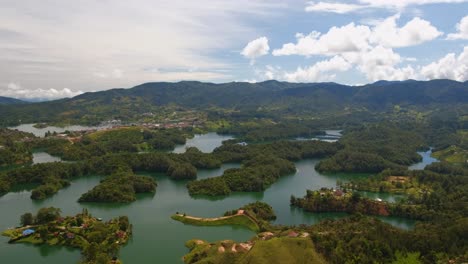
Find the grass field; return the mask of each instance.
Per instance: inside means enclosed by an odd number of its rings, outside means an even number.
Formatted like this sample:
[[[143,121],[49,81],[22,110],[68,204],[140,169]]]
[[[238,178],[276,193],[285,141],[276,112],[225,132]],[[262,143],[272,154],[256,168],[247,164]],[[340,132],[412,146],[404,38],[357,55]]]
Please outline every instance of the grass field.
[[[265,241],[261,240],[257,240],[249,252],[232,252],[231,248],[235,241],[223,241],[211,244],[204,241],[198,244],[193,241],[188,246],[192,251],[183,257],[186,264],[243,264],[248,263],[263,264],[286,263],[315,264],[323,264],[327,263],[321,255],[317,253],[310,238],[301,238],[277,237]],[[219,250],[222,246],[226,251],[220,252]]]
[[[280,238],[274,238],[270,240],[256,242],[254,247],[247,253],[240,258],[236,263],[254,263],[259,264],[282,263],[320,264],[327,262],[317,253],[310,238],[296,238],[282,237]]]

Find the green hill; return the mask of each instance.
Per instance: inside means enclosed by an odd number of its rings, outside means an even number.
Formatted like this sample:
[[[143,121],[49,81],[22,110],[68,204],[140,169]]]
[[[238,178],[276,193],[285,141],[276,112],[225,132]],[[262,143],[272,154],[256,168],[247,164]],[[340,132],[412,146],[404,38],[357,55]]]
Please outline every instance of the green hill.
[[[129,89],[115,89],[91,93],[86,93],[73,98],[30,104],[0,106],[0,119],[4,124],[14,124],[21,120],[25,122],[57,122],[68,121],[76,123],[94,123],[111,119],[133,120],[142,114],[151,111],[158,111],[170,107],[174,109],[194,110],[221,109],[256,115],[279,115],[320,113],[342,111],[349,108],[380,110],[390,109],[396,105],[400,106],[425,107],[439,105],[453,105],[466,103],[468,99],[468,83],[448,80],[416,81],[391,82],[382,81],[362,86],[350,86],[333,83],[292,83],[273,81],[254,83],[235,82],[218,84],[189,81],[174,83],[159,82],[142,84]]]
[[[13,98],[0,96],[0,105],[6,105],[19,104],[23,104],[27,103],[27,102],[17,99]]]

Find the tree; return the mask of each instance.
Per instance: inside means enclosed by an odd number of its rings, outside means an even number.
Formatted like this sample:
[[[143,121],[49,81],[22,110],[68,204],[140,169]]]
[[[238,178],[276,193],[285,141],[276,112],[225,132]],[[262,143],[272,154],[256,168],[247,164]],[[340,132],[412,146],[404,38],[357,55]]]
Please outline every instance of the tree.
[[[355,203],[359,202],[361,198],[361,194],[358,192],[353,192],[351,198],[351,200],[354,204]]]
[[[60,217],[61,210],[58,208],[51,207],[47,208],[41,208],[38,212],[36,216],[36,221],[38,224],[42,224],[50,222],[55,220]]]
[[[127,216],[120,216],[119,219],[119,227],[121,231],[127,231],[130,225],[129,222],[129,220]]]
[[[23,226],[32,225],[34,222],[34,218],[32,214],[28,212],[29,213],[26,213],[22,215],[21,214],[21,219],[20,219],[22,227]]]

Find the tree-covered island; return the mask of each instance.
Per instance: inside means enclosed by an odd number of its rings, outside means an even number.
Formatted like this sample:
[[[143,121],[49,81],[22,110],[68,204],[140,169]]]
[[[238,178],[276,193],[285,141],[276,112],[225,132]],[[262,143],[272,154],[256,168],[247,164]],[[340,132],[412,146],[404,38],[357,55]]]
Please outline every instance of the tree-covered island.
[[[93,216],[85,209],[80,213],[74,216],[61,216],[61,209],[51,207],[47,208],[42,208],[34,215],[30,213],[26,213],[21,216],[21,227],[13,228],[3,231],[2,235],[10,237],[9,243],[29,243],[37,245],[46,244],[52,246],[63,246],[81,249],[82,257],[80,263],[87,264],[100,264],[121,263],[118,259],[119,250],[121,246],[125,245],[132,235],[132,227],[127,217],[125,216],[118,217],[105,222],[101,219]]]

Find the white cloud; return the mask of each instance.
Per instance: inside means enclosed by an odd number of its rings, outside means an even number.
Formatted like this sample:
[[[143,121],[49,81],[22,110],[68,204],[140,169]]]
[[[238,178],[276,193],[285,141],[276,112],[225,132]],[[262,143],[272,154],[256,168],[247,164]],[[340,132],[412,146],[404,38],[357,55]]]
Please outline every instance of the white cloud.
[[[118,79],[122,78],[123,74],[123,71],[119,69],[114,69],[108,73],[104,72],[95,72],[92,74],[96,77],[103,78],[113,78]]]
[[[11,82],[7,84],[7,88],[10,90],[14,91],[21,90],[21,86],[18,84]]]
[[[366,7],[362,5],[352,4],[348,4],[333,2],[317,2],[319,3],[310,2],[306,8],[304,9],[308,12],[329,12],[334,13],[343,14],[356,11],[364,8]]]
[[[290,82],[306,82],[329,81],[335,79],[336,75],[334,72],[343,72],[348,70],[353,66],[347,61],[339,56],[335,56],[328,60],[320,61],[311,66],[306,68],[298,67],[296,71],[284,74],[284,79]]]
[[[457,56],[453,53],[448,54],[439,60],[431,63],[421,68],[421,75],[426,79],[451,79],[459,81],[464,81],[468,80],[468,46],[465,46],[462,52]]]
[[[358,0],[358,3],[351,3],[347,2],[343,3],[337,2],[309,2],[305,8],[306,11],[311,12],[325,12],[336,13],[341,14],[354,12],[366,9],[379,8],[395,10],[400,10],[400,11],[409,6],[417,6],[430,4],[453,3],[461,3],[468,2],[468,0]]]
[[[251,64],[253,64],[254,63],[256,58],[263,56],[268,54],[270,48],[268,43],[268,39],[265,37],[261,37],[249,42],[244,48],[241,53],[243,56],[251,60]]]
[[[401,56],[393,51],[392,49],[381,46],[377,46],[369,51],[358,54],[347,54],[346,58],[353,63],[357,65],[357,69],[366,75],[366,78],[371,81],[384,80],[403,80],[417,77],[415,71],[410,65],[400,69],[398,66],[402,61]]]
[[[452,33],[448,35],[447,39],[451,40],[462,39],[468,39],[468,15],[464,17],[463,17],[457,25],[456,24],[457,33]]]
[[[366,4],[372,6],[372,7],[391,8],[403,8],[409,6],[416,5],[414,6],[432,4],[455,3],[461,3],[468,2],[467,0],[390,0],[392,1],[386,0],[359,0],[362,4]]]
[[[305,56],[318,55],[332,55],[344,52],[354,52],[364,50],[370,47],[368,42],[371,32],[369,27],[351,23],[341,27],[332,27],[328,32],[323,35],[319,32],[314,31],[308,35],[305,35],[301,33],[297,33],[296,36],[297,41],[296,44],[292,43],[284,44],[281,49],[276,49],[272,52],[274,56],[292,55],[301,55]]]
[[[373,27],[351,23],[341,27],[333,27],[325,34],[315,31],[307,35],[300,33],[296,34],[297,43],[288,43],[283,45],[282,48],[273,50],[273,55],[277,56],[290,55],[301,55],[305,56],[318,55],[327,55],[331,56],[347,52],[360,52],[370,50],[374,44],[389,47],[404,47],[416,45],[432,40],[443,34],[436,29],[430,22],[419,18],[415,18],[408,22],[403,27],[399,28],[396,22],[400,15],[395,15],[381,21],[377,21]]]
[[[370,40],[372,43],[376,43],[388,47],[404,47],[417,45],[434,39],[444,34],[436,29],[430,22],[417,17],[406,23],[403,27],[399,28],[396,22],[400,15],[396,15],[390,17],[379,23],[372,29],[372,34]]]
[[[281,69],[282,68],[278,66],[266,65],[265,68],[255,68],[255,72],[256,80],[262,80],[260,81],[271,80],[281,78],[281,73],[282,75]]]
[[[127,87],[147,81],[177,81],[183,79],[211,81],[231,80],[230,71],[235,67],[227,56],[219,56],[220,51],[236,49],[244,39],[259,34],[254,22],[280,15],[278,10],[284,10],[286,4],[271,0],[239,0],[235,1],[213,0],[186,1],[182,0],[165,0],[105,1],[85,0],[68,2],[59,0],[29,1],[3,0],[0,9],[0,80],[18,80],[26,87],[68,87],[73,90],[98,90],[116,87]],[[179,72],[155,72],[143,70],[148,68],[159,69],[171,68],[184,69],[197,69],[191,72],[183,70]]]
[[[48,89],[35,88],[31,89],[23,88],[19,83],[10,82],[4,86],[5,88],[0,90],[0,96],[4,96],[8,97],[29,99],[36,98],[40,98],[55,99],[62,98],[71,97],[84,93],[81,91],[73,91],[69,88],[57,89],[52,88]]]
[[[306,36],[300,33],[296,34],[297,43],[288,43],[273,51],[273,55],[277,56],[288,55],[302,55],[307,57],[315,55],[328,56],[334,56],[331,61],[337,62],[338,57],[346,62],[345,67],[334,69],[338,71],[345,71],[354,68],[363,73],[369,81],[386,80],[401,80],[419,77],[419,72],[411,65],[401,65],[405,62],[413,62],[417,58],[403,58],[391,48],[405,47],[417,45],[434,39],[443,34],[436,29],[430,22],[419,18],[414,18],[401,27],[396,24],[399,14],[386,19],[374,22],[372,26],[362,25],[357,25],[353,23],[340,27],[332,27],[327,33],[313,32]],[[323,74],[327,71],[324,63],[318,63],[308,68],[298,68],[295,72],[287,74],[286,80],[295,81],[333,79],[334,74]]]

